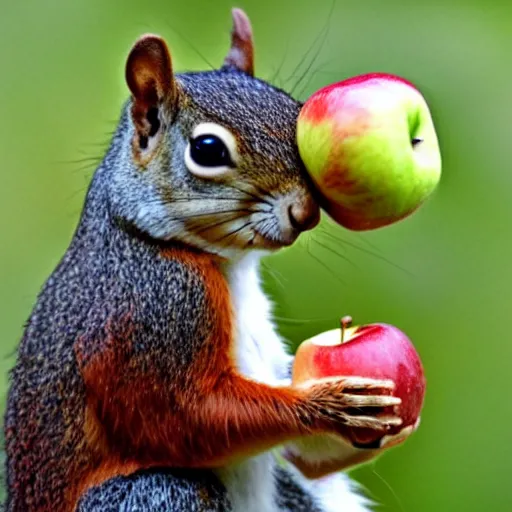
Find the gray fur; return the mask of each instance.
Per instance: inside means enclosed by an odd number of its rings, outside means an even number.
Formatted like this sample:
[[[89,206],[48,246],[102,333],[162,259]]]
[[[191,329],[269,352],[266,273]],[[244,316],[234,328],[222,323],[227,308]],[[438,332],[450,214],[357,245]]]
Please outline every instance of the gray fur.
[[[99,486],[93,488],[81,499],[76,512],[227,512],[231,512],[231,508],[221,483],[215,478],[211,472],[194,472],[159,470],[148,472],[141,472],[125,477],[117,477]]]
[[[187,370],[201,346],[216,313],[207,306],[202,279],[179,262],[160,257],[162,247],[191,241],[182,221],[174,220],[185,215],[177,199],[201,195],[207,208],[208,198],[231,197],[236,205],[250,196],[230,183],[213,187],[190,176],[183,164],[183,149],[192,126],[200,120],[214,120],[243,135],[242,158],[237,186],[244,184],[264,200],[265,194],[286,193],[290,188],[307,190],[307,182],[295,143],[295,124],[300,105],[283,92],[235,70],[178,76],[182,97],[171,124],[166,126],[164,149],[146,170],[138,168],[131,156],[132,123],[129,114],[130,102],[126,103],[109,150],[92,180],[77,230],[65,254],[41,290],[22,339],[15,368],[12,373],[5,420],[8,495],[6,505],[7,512],[61,511],[69,487],[68,474],[79,474],[99,464],[99,457],[84,439],[85,387],[81,373],[107,336],[123,338],[123,329],[131,329],[133,344],[122,348],[117,358],[133,361],[162,377],[171,386],[194,389]],[[90,491],[79,510],[197,510],[206,511],[227,510],[225,495],[209,473],[180,476],[159,472],[116,479]],[[277,497],[285,510],[307,511],[311,499],[280,471],[277,477],[283,491]],[[138,455],[130,452],[130,444],[113,431],[106,433],[108,439],[125,457]],[[212,504],[201,508],[197,489],[206,489]],[[278,240],[279,230],[268,212],[268,224]],[[131,376],[128,364],[124,384],[129,385]],[[262,182],[265,191],[255,192]],[[183,502],[192,508],[178,508]]]
[[[194,472],[160,470],[149,472],[140,472],[127,477],[118,477],[90,490],[80,501],[77,512],[231,512],[232,510],[221,483],[209,472]],[[275,498],[277,510],[283,512],[322,512],[314,498],[303,489],[283,467],[275,466],[276,489]]]

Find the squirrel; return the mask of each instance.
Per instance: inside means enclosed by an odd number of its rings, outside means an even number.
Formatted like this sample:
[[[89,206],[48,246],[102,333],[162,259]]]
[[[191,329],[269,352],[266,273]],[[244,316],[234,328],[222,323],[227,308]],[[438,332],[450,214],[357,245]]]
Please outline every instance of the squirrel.
[[[344,435],[351,426],[387,430],[401,421],[387,412],[398,400],[390,394],[393,382],[353,378],[332,379],[301,387],[291,386],[290,371],[293,359],[273,326],[271,304],[260,285],[259,260],[264,255],[293,244],[302,233],[317,226],[321,214],[315,192],[299,156],[296,141],[296,123],[302,104],[284,91],[254,76],[254,52],[251,23],[244,11],[234,8],[231,46],[223,65],[216,70],[175,74],[166,41],[150,33],[137,40],[126,58],[125,77],[130,92],[109,147],[89,185],[80,219],[67,250],[39,294],[21,340],[11,378],[4,424],[7,480],[6,512],[137,511],[364,512],[369,503],[344,473],[334,473],[318,480],[307,479],[294,465],[279,458],[279,449],[299,437],[325,433]]]

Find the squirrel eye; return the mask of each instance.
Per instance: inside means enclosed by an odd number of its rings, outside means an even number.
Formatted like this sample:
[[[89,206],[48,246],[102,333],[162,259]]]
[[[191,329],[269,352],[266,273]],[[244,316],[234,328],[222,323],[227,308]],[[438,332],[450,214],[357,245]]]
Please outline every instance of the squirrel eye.
[[[223,141],[215,135],[211,134],[203,134],[190,141],[190,157],[196,164],[205,167],[233,166],[228,149]]]
[[[223,177],[232,173],[238,164],[239,156],[235,136],[226,128],[216,123],[208,122],[197,124],[191,135],[186,148],[184,156],[186,166],[189,172],[202,179],[217,179]]]

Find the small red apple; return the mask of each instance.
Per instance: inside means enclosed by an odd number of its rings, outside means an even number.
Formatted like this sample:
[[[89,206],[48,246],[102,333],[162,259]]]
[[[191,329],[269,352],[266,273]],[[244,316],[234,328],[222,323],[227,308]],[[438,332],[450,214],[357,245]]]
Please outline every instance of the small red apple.
[[[398,410],[402,421],[402,425],[387,433],[395,434],[404,428],[415,424],[419,418],[423,403],[426,385],[423,367],[419,356],[409,338],[400,330],[392,325],[376,323],[362,326],[347,326],[322,333],[302,343],[296,353],[292,377],[295,385],[313,379],[320,379],[328,377],[353,376],[392,380],[395,384],[393,395],[403,400]],[[366,444],[374,441],[383,433],[354,429],[352,439],[355,443]]]
[[[419,356],[409,338],[399,329],[391,325],[380,323],[350,327],[351,317],[345,317],[342,321],[342,327],[322,333],[302,343],[296,353],[292,377],[293,384],[303,384],[330,377],[363,377],[380,380],[391,380],[396,384],[392,394],[402,400],[402,404],[389,411],[399,416],[402,420],[402,424],[385,432],[362,428],[349,428],[345,439],[335,436],[316,436],[299,441],[288,448],[286,455],[289,459],[294,461],[307,476],[315,477],[367,461],[379,454],[385,449],[402,443],[418,426],[424,399],[426,383],[423,367]]]

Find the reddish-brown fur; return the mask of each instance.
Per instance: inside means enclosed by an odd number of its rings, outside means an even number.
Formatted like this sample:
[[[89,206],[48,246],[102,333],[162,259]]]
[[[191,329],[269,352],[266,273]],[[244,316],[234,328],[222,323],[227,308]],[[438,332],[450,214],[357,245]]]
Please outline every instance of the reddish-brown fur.
[[[85,490],[115,475],[125,475],[138,469],[159,466],[182,467],[212,467],[219,466],[239,456],[254,453],[300,435],[318,431],[321,426],[318,421],[308,424],[310,401],[318,390],[312,389],[307,393],[289,388],[275,388],[251,381],[238,374],[231,356],[233,349],[233,316],[228,285],[219,267],[219,262],[202,253],[176,249],[166,251],[165,256],[177,259],[201,275],[206,283],[209,306],[218,312],[218,321],[204,345],[202,356],[196,358],[193,365],[182,378],[163,378],[150,371],[143,374],[141,361],[131,355],[130,329],[107,327],[109,336],[100,343],[101,349],[90,358],[86,365],[82,364],[80,343],[77,344],[77,356],[86,386],[87,404],[85,435],[88,446],[94,448],[94,459],[100,462],[90,468],[70,490],[70,503],[74,503]],[[128,339],[119,339],[120,333]]]

